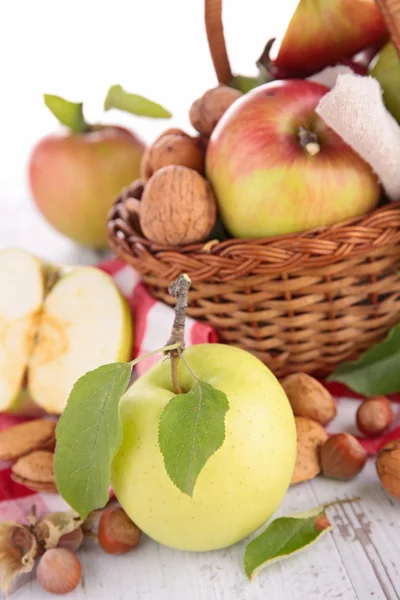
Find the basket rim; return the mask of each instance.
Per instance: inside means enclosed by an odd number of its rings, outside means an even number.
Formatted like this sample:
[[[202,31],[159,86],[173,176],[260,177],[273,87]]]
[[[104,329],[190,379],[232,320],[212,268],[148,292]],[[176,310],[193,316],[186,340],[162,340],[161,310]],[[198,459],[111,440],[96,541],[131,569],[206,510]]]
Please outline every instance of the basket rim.
[[[380,236],[383,229],[400,231],[400,200],[383,205],[364,215],[345,220],[333,225],[320,227],[297,233],[291,233],[263,238],[229,238],[220,242],[217,238],[202,242],[175,246],[156,243],[144,237],[139,228],[135,228],[130,224],[131,233],[129,237],[131,241],[141,245],[155,255],[164,252],[176,252],[182,254],[195,253],[220,254],[229,249],[245,246],[249,249],[269,246],[277,248],[286,248],[290,245],[301,240],[315,240],[329,242],[333,241],[337,242],[339,236],[343,239],[350,236],[354,237],[354,244],[358,243],[356,237],[361,239],[367,236],[367,230],[376,230],[377,236],[374,240],[374,246],[386,245],[388,241]],[[126,236],[119,234],[113,234],[112,225],[113,221],[117,223],[121,218],[119,211],[119,204],[123,203],[123,199],[118,198],[110,212],[108,220],[109,237],[120,239]],[[382,227],[387,220],[387,227]]]
[[[336,264],[345,259],[360,256],[372,257],[378,253],[382,257],[382,248],[392,247],[396,248],[390,253],[400,257],[400,201],[389,203],[365,215],[347,220],[331,226],[322,227],[300,233],[257,239],[233,238],[224,241],[212,240],[201,243],[178,246],[158,245],[143,237],[137,223],[132,219],[124,204],[123,196],[119,196],[110,212],[108,223],[108,241],[112,250],[141,273],[153,274],[160,278],[169,277],[176,272],[191,271],[197,281],[216,280],[225,281],[250,275],[288,273],[308,269],[317,269]]]

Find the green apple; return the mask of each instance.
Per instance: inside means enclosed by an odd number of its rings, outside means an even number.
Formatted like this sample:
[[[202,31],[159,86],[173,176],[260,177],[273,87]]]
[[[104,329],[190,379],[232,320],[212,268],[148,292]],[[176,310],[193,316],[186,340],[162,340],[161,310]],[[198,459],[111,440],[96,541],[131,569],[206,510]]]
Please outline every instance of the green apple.
[[[0,407],[0,411],[22,409],[25,402],[20,392],[23,386],[26,369],[32,350],[34,342],[34,335],[39,319],[45,291],[45,270],[42,264],[38,259],[27,252],[17,249],[7,249],[0,252]]]
[[[399,95],[400,85],[400,59],[397,51],[392,42],[388,42],[381,51],[374,62],[369,74],[377,79],[380,84],[383,91],[383,96],[384,102],[387,108],[398,122],[400,122],[400,99]]]
[[[63,410],[73,385],[78,378],[86,372],[106,363],[129,360],[132,346],[132,317],[127,303],[109,275],[93,267],[58,267],[44,263],[30,253],[17,249],[8,249],[0,252],[0,377],[0,412],[31,414],[43,409],[50,413],[60,414]]]
[[[29,361],[28,376],[28,391],[35,402],[49,413],[59,414],[63,411],[72,388],[77,379],[87,372],[105,364],[129,359],[132,345],[132,319],[129,307],[110,276],[94,267],[77,267],[65,272],[55,284],[44,300],[41,318],[35,346]]]
[[[186,361],[199,378],[226,393],[230,406],[225,419],[226,436],[222,446],[210,458],[200,473],[194,489],[193,497],[183,494],[167,476],[158,442],[158,426],[161,413],[174,394],[172,387],[169,361],[160,362],[137,380],[127,391],[120,403],[120,412],[123,428],[123,442],[112,464],[112,487],[120,503],[129,516],[147,535],[164,545],[184,550],[205,551],[226,547],[244,538],[263,524],[278,507],[289,486],[296,458],[296,434],[293,413],[283,389],[275,377],[259,359],[241,349],[219,344],[194,345],[185,351]],[[181,360],[179,366],[179,380],[183,390],[189,390],[194,380]]]

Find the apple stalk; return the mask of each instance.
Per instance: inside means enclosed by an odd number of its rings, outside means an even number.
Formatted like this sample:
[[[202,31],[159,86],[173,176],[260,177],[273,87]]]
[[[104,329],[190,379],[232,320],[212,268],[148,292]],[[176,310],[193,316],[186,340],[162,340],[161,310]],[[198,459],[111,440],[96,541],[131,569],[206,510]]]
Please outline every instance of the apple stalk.
[[[317,135],[313,132],[308,130],[301,125],[298,130],[298,138],[301,146],[307,151],[310,156],[314,156],[319,153],[320,149],[320,145],[319,144]]]
[[[187,274],[182,274],[169,286],[168,291],[170,295],[176,297],[177,301],[174,309],[175,315],[170,338],[167,342],[167,346],[178,344],[180,345],[176,348],[168,352],[171,360],[171,374],[173,387],[176,394],[181,394],[182,390],[179,383],[178,376],[178,369],[179,359],[185,345],[184,340],[185,318],[185,311],[188,305],[188,294],[191,284],[191,280]]]

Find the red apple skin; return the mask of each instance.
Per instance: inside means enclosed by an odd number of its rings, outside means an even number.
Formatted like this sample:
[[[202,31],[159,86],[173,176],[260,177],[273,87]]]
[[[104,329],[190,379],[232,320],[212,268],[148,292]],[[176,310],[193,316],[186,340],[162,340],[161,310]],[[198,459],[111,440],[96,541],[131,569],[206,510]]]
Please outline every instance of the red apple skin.
[[[137,136],[120,126],[102,126],[98,129],[84,134],[61,133],[48,135],[40,141],[33,150],[29,162],[29,182],[32,195],[37,207],[49,223],[61,233],[83,246],[98,249],[107,247],[107,214],[115,198],[123,187],[139,177],[141,158],[145,145]]]
[[[336,64],[374,43],[386,33],[386,27],[379,9],[375,0],[300,0],[287,28],[274,63],[275,67],[295,72],[315,73],[325,67]]]
[[[381,189],[371,168],[314,112],[319,100],[328,90],[325,86],[304,80],[274,81],[256,88],[235,102],[222,117],[211,136],[206,155],[206,172],[215,192],[224,225],[235,238],[261,238],[307,230],[336,223],[368,212],[377,206]],[[320,147],[320,152],[312,157],[300,144],[297,134],[300,125],[316,134]]]

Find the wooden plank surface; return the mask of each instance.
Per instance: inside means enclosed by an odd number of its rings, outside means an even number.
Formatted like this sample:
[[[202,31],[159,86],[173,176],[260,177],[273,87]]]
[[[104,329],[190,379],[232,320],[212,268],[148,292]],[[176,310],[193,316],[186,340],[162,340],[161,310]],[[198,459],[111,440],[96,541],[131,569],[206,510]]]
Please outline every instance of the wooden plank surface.
[[[82,584],[67,597],[73,600],[327,600],[395,600],[400,598],[400,501],[390,498],[378,483],[374,461],[370,460],[366,468],[358,478],[346,483],[317,478],[311,482],[295,486],[289,490],[276,516],[305,510],[337,498],[362,497],[359,503],[329,508],[329,516],[335,528],[313,547],[281,563],[275,564],[258,576],[252,584],[248,582],[243,569],[244,542],[228,549],[211,553],[192,553],[180,552],[163,547],[147,539],[133,552],[124,556],[114,557],[106,555],[95,545],[90,545],[81,551],[83,570]],[[4,195],[0,196],[0,248],[11,246],[24,247],[47,259],[73,264],[95,264],[99,258],[96,254],[75,246],[50,229],[32,207],[27,196]],[[14,600],[40,600],[49,597],[33,581],[28,581],[11,595]],[[337,428],[348,430],[353,421],[357,403],[353,402],[341,410]],[[60,499],[49,496],[48,501],[56,510],[60,505]]]

